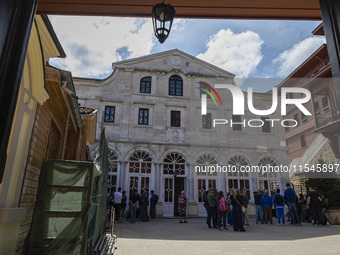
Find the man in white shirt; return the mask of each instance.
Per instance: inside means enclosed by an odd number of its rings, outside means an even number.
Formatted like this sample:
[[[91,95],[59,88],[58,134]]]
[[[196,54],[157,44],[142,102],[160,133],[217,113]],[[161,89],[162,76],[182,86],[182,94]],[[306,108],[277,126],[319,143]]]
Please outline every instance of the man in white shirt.
[[[114,193],[114,202],[113,200],[115,211],[115,219],[117,222],[120,218],[121,210],[121,202],[122,198],[121,187],[120,187],[117,189],[119,190]]]

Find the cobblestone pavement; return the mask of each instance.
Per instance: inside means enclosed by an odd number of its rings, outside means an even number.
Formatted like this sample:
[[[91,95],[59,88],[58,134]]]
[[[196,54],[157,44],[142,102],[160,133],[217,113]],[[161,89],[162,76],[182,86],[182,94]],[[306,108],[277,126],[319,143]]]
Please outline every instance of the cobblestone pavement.
[[[127,221],[115,224],[115,233],[118,237],[117,248],[114,255],[183,255],[202,254],[225,255],[286,254],[306,254],[311,255],[340,254],[340,226],[320,226],[316,227],[306,223],[301,226],[293,226],[289,225],[283,226],[255,224],[255,222],[246,228],[246,232],[234,232],[230,226],[228,231],[220,231],[206,228],[205,222],[205,218],[190,218],[188,224],[179,224],[179,219],[156,219],[156,221],[131,223]]]

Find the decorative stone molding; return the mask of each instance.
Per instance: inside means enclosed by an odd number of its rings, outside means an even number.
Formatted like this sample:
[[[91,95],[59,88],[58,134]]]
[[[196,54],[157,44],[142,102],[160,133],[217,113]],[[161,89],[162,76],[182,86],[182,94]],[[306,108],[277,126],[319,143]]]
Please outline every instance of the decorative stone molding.
[[[180,57],[178,56],[172,56],[171,59],[171,63],[173,64],[173,68],[176,69],[180,69],[181,67],[181,62],[182,62]]]
[[[182,129],[172,128],[167,128],[167,142],[172,143],[183,143],[184,141],[184,131],[186,130]]]

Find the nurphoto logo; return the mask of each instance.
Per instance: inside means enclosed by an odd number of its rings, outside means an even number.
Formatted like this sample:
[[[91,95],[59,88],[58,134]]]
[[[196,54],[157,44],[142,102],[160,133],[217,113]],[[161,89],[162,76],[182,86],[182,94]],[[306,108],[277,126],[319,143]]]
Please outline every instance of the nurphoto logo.
[[[214,88],[208,84],[203,82],[198,83],[202,86],[199,89],[207,93],[202,95],[201,100],[201,115],[207,115],[207,94],[211,97],[217,107],[216,99],[210,91],[212,91],[217,97],[222,107],[223,104],[220,96],[215,89],[226,89],[231,92],[233,104],[233,110],[232,108],[233,115],[239,115],[243,116],[245,113],[245,98],[244,94],[240,88],[234,85],[228,84],[215,84]],[[311,94],[309,90],[302,88],[296,88],[298,87],[290,88],[286,87],[281,89],[281,115],[286,117],[287,111],[287,105],[295,105],[304,115],[309,116],[313,115],[302,105],[311,100]],[[241,125],[246,126],[246,124],[250,127],[262,127],[265,123],[265,121],[270,122],[271,126],[274,127],[274,123],[279,122],[284,127],[296,127],[299,123],[294,119],[272,119],[268,118],[264,120],[260,119],[251,119],[238,122],[233,122],[232,119],[213,119],[213,128],[217,125],[225,125],[229,123],[231,127],[234,125]],[[261,110],[255,108],[253,102],[253,90],[250,86],[247,92],[247,105],[250,112],[255,115],[260,116],[267,116],[275,112],[279,104],[278,88],[274,87],[272,90],[272,104],[269,109]],[[299,93],[305,95],[303,98],[288,98],[289,93]]]

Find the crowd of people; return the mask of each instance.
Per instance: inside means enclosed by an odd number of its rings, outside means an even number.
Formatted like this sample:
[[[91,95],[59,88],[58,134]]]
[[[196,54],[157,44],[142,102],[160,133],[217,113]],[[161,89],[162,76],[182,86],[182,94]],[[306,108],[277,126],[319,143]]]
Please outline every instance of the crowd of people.
[[[206,222],[208,228],[215,228],[219,230],[228,230],[227,226],[233,225],[234,231],[238,231],[245,232],[245,226],[249,225],[249,218],[247,212],[247,206],[249,202],[249,197],[245,194],[244,190],[232,190],[225,198],[223,191],[218,191],[211,188],[204,194],[203,200],[205,201],[204,205],[207,211],[207,215]]]
[[[311,222],[314,226],[325,225],[329,225],[325,212],[327,211],[328,205],[328,200],[317,188],[310,187],[305,199],[304,194],[299,194],[299,198],[288,182],[285,190],[282,195],[280,189],[275,190],[274,195],[270,196],[268,190],[258,190],[253,193],[255,206],[255,224],[273,224],[273,217],[276,217],[276,225],[286,225],[286,219],[290,221],[290,225],[301,226],[301,221],[306,222]],[[208,228],[215,228],[219,230],[228,230],[227,226],[232,226],[234,231],[246,232],[245,228],[249,225],[248,207],[249,201],[248,195],[242,190],[233,189],[224,197],[223,191],[218,191],[210,187],[204,195],[203,199],[207,214],[206,223]]]
[[[158,201],[158,197],[152,189],[150,193],[151,195],[149,199],[148,188],[142,189],[139,193],[137,189],[133,189],[128,200],[124,189],[121,193],[121,186],[116,190],[115,188],[110,194],[109,192],[107,196],[109,211],[109,216],[111,213],[111,209],[114,208],[115,210],[115,222],[121,222],[123,218],[130,219],[131,223],[135,223],[137,216],[142,222],[149,221],[149,218],[155,220],[156,214],[156,205]],[[125,209],[128,205],[128,210]],[[149,206],[149,211],[147,210]]]
[[[292,225],[301,226],[301,222],[311,222],[316,226],[329,224],[325,213],[328,207],[328,199],[315,187],[310,187],[306,197],[301,193],[298,197],[288,182],[285,190],[282,195],[280,189],[275,190],[274,195],[270,196],[268,190],[258,190],[253,193],[256,214],[255,219],[255,224],[273,224],[273,217],[276,217],[276,225],[286,225],[286,219]],[[214,228],[220,230],[228,230],[228,226],[232,226],[234,231],[245,232],[250,223],[248,213],[249,197],[244,190],[232,189],[225,197],[223,192],[210,188],[204,194],[203,199],[205,208],[207,212],[206,224],[208,228]],[[151,219],[155,220],[156,214],[156,205],[158,201],[158,197],[152,189],[149,196],[148,189],[142,189],[139,193],[137,189],[133,189],[128,200],[126,196],[126,191],[121,191],[120,187],[115,191],[108,194],[108,201],[109,207],[115,209],[115,221],[121,221],[122,218],[130,219],[131,223],[135,223],[137,217],[142,221],[149,221],[149,214]],[[187,218],[187,198],[183,190],[178,198],[178,211],[180,218],[180,223],[188,223]],[[125,209],[128,205],[128,210]]]

